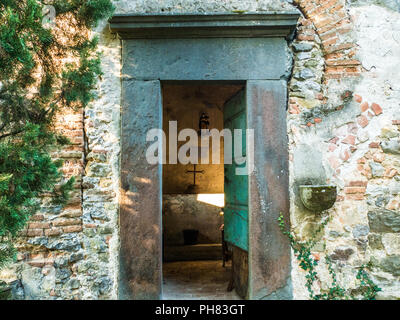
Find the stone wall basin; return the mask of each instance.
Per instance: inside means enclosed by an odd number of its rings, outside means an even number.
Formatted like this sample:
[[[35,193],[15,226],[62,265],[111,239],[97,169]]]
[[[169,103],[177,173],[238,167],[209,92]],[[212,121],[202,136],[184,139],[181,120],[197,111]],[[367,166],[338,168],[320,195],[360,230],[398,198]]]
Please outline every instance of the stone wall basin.
[[[300,193],[300,197],[302,202],[306,208],[314,212],[321,212],[330,208],[334,205],[337,197],[337,187],[333,185],[301,185],[299,187]]]

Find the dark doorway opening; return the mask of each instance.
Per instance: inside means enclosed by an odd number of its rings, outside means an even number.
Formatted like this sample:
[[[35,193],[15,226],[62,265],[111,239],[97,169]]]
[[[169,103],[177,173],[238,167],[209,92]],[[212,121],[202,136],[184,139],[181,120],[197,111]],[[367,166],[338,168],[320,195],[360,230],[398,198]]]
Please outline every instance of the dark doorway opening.
[[[163,164],[163,181],[162,185],[163,195],[162,215],[163,233],[163,299],[239,299],[247,295],[239,288],[234,288],[234,278],[247,278],[248,270],[239,269],[247,275],[234,275],[232,269],[233,263],[240,264],[244,261],[243,257],[232,262],[232,252],[239,250],[224,240],[224,185],[226,181],[224,166],[224,139],[220,137],[220,148],[212,143],[210,137],[208,151],[201,157],[202,151],[198,149],[199,164],[171,163],[170,144],[177,140],[179,133],[186,129],[194,129],[197,133],[201,129],[216,129],[220,131],[224,130],[224,109],[229,101],[245,88],[244,83],[198,82],[187,82],[183,83],[162,83],[163,111],[163,129],[166,135],[166,156],[167,164]],[[218,151],[221,159],[219,164],[212,163],[212,155]],[[188,142],[189,138],[185,141],[177,141],[177,151]],[[247,264],[247,252],[243,250],[243,254]],[[208,164],[204,164],[204,155],[208,158]],[[176,122],[176,133],[173,126],[171,122]],[[200,137],[198,143],[202,142]]]

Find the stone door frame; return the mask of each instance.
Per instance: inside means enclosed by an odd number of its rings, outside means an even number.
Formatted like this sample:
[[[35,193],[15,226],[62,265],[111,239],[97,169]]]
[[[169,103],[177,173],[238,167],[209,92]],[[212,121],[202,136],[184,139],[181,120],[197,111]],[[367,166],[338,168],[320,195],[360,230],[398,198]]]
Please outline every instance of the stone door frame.
[[[151,165],[146,162],[145,154],[150,142],[146,142],[147,130],[162,127],[162,106],[161,81],[242,81],[246,83],[247,117],[247,127],[255,130],[255,151],[254,158],[255,170],[249,177],[249,299],[292,299],[291,274],[291,253],[289,243],[279,230],[277,219],[281,212],[289,222],[288,142],[286,128],[287,82],[292,63],[286,41],[294,31],[299,15],[295,11],[281,14],[256,13],[240,14],[172,14],[116,15],[110,21],[111,32],[117,32],[122,40],[122,95],[120,209],[120,265],[118,293],[120,299],[160,299],[162,295],[162,223],[161,219],[162,199],[162,165]]]

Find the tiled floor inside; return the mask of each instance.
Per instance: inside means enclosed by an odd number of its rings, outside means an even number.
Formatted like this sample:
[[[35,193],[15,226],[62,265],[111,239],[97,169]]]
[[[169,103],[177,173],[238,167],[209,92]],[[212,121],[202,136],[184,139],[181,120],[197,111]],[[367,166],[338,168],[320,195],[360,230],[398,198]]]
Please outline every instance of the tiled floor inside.
[[[233,291],[227,293],[227,289],[230,277],[231,265],[229,261],[224,269],[221,261],[183,261],[181,262],[169,262],[163,264],[163,299],[168,300],[238,300],[241,298]]]

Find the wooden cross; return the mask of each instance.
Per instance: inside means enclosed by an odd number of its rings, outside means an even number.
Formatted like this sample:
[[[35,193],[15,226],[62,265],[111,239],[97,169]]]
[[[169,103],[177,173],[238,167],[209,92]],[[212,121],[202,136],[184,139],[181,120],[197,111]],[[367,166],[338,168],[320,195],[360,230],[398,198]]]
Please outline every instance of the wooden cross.
[[[196,185],[196,173],[204,174],[204,170],[198,171],[196,169],[196,164],[194,164],[194,170],[187,170],[186,173],[193,173],[193,185]]]

